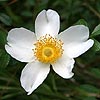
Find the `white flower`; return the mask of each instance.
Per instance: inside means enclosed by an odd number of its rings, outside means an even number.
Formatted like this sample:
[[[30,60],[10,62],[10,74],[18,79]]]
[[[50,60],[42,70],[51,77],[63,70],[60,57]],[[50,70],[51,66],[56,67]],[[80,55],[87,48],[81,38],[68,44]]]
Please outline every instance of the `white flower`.
[[[35,33],[28,30],[24,28],[15,28],[9,31],[7,39],[8,42],[7,43],[5,46],[6,51],[14,58],[22,62],[28,62],[28,63],[22,71],[20,80],[22,86],[28,94],[28,95],[32,93],[44,80],[47,76],[50,70],[50,64],[51,64],[53,69],[57,74],[66,79],[71,78],[73,75],[72,71],[74,64],[74,59],[72,58],[75,58],[79,56],[85,52],[90,48],[93,46],[94,41],[90,39],[88,41],[89,35],[89,28],[83,25],[78,25],[72,26],[67,29],[59,34],[58,34],[60,26],[60,21],[59,16],[57,12],[52,10],[42,10],[38,15],[35,21]]]

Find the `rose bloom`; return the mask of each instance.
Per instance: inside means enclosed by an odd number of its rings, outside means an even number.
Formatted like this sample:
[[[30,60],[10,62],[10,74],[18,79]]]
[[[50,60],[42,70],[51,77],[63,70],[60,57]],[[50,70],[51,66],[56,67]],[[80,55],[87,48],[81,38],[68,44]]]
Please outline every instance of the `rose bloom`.
[[[21,27],[22,28],[17,28],[11,29],[8,33],[7,39],[7,43],[5,46],[6,51],[14,58],[22,62],[27,62],[27,64],[22,71],[20,79],[21,83],[21,85],[29,95],[44,81],[50,71],[50,65],[52,65],[53,70],[60,76],[66,79],[68,79],[72,77],[74,75],[72,71],[75,62],[74,59],[75,58],[79,56],[85,52],[93,46],[94,42],[92,39],[88,39],[89,37],[89,28],[83,25],[78,25],[72,26],[65,30],[59,34],[58,34],[60,27],[60,18],[57,12],[53,10],[49,9],[48,11],[44,10],[39,13],[35,21],[35,33],[31,31]]]

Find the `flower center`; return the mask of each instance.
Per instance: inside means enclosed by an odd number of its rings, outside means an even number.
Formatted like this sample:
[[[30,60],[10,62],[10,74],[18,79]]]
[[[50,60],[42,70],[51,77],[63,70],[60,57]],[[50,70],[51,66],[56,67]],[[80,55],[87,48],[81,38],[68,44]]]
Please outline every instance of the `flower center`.
[[[62,46],[63,44],[61,40],[56,40],[58,39],[54,38],[51,36],[47,34],[44,36],[40,37],[40,39],[33,45],[35,45],[34,54],[37,60],[44,63],[52,63],[56,62],[56,60],[60,58],[62,56],[63,52]]]
[[[46,57],[48,57],[52,56],[53,51],[52,53],[52,48],[47,47],[46,49],[45,47],[43,52]]]

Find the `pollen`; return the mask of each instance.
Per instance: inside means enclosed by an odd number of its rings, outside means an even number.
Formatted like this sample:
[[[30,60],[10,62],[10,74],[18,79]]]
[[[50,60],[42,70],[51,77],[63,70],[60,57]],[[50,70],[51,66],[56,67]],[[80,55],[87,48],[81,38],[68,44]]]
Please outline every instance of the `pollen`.
[[[35,45],[35,49],[33,50],[34,52],[34,54],[37,60],[43,63],[51,63],[49,64],[54,63],[62,56],[63,53],[63,50],[62,45],[63,47],[63,42],[62,41],[52,37],[53,36],[51,36],[47,34],[44,36],[40,37],[40,39],[33,45]]]

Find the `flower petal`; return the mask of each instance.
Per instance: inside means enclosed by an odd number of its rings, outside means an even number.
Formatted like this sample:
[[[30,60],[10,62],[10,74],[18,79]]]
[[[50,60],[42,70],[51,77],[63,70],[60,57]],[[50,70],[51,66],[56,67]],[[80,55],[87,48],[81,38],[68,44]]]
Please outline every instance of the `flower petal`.
[[[78,43],[74,43],[67,45],[64,49],[67,55],[72,58],[75,58],[79,56],[84,53],[93,46],[94,42],[92,39],[90,39],[85,42]]]
[[[52,36],[56,36],[58,34],[60,26],[60,21],[58,13],[56,11],[52,10],[49,9],[49,10],[46,11],[46,10],[41,11],[38,15],[35,22],[35,32],[37,36],[37,38],[38,38],[47,34],[50,34]]]
[[[57,74],[66,79],[71,78],[74,74],[73,72],[72,74],[72,70],[74,66],[74,61],[75,63],[74,59],[71,59],[67,57],[61,56],[63,57],[59,59],[56,63],[52,64],[53,69]]]
[[[36,37],[33,32],[30,31],[24,28],[15,28],[11,30],[8,32],[7,41],[8,41],[7,44],[9,45],[5,45],[5,48],[8,53],[14,58],[22,62],[29,62],[34,60],[34,56],[32,48],[33,50],[34,48],[34,42],[36,41]]]
[[[27,91],[29,96],[41,83],[42,85],[42,83],[47,76],[50,70],[50,65],[49,64],[45,64],[38,62],[31,62],[33,63],[28,63],[22,71],[20,80],[21,82],[22,87],[26,90],[26,93]]]
[[[8,53],[14,58],[17,60],[21,61],[22,62],[30,62],[35,60],[34,54],[32,50],[32,49],[22,47],[16,46],[5,45],[5,48]]]
[[[31,31],[24,28],[15,28],[11,30],[8,32],[8,37],[7,38],[8,44],[16,46],[14,45],[19,46],[26,48],[33,48],[33,45],[36,40],[36,38],[34,32],[31,32]]]
[[[87,27],[83,25],[74,25],[76,26],[72,26],[67,29],[59,34],[59,38],[65,43],[67,44],[72,42],[76,42],[85,41],[88,39],[89,35],[89,31],[88,27]]]

